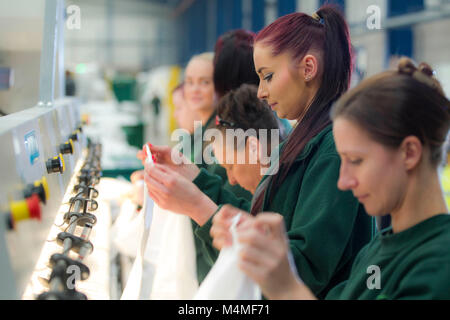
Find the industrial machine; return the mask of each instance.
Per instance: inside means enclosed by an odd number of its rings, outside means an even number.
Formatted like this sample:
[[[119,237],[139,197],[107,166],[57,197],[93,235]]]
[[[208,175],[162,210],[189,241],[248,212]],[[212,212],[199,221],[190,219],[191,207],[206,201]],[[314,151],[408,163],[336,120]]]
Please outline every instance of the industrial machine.
[[[94,298],[109,298],[108,288],[109,252],[107,231],[110,224],[108,211],[103,210],[101,218],[97,218],[95,211],[99,209],[97,185],[101,176],[101,145],[88,142],[82,131],[79,103],[75,100],[64,99],[56,101],[52,106],[38,106],[0,118],[0,143],[2,168],[0,190],[0,279],[1,286],[0,299],[86,299],[90,295],[77,290],[78,282],[87,280],[93,275],[89,265],[89,255],[94,252],[95,238],[99,239],[99,251],[96,255],[94,268],[101,274],[106,274],[103,285],[99,284],[101,277],[94,277],[95,281],[92,287],[103,292],[97,296],[91,292]],[[95,232],[98,223],[102,222],[102,231]]]
[[[67,17],[65,0],[44,0],[36,3],[33,11],[34,21],[43,21],[41,46],[27,47],[24,39],[30,30],[20,29],[15,33],[2,30],[11,47],[0,47],[2,62],[0,73],[0,88],[2,95],[2,112],[0,116],[0,180],[0,299],[104,299],[120,298],[121,288],[117,280],[117,251],[110,247],[111,212],[108,200],[102,197],[102,188],[99,184],[102,173],[102,146],[100,142],[91,142],[87,137],[82,121],[80,99],[65,97],[64,46],[64,30]],[[37,79],[31,78],[24,79],[21,71],[29,67],[26,63],[32,64],[33,70],[39,70],[39,88],[37,97],[35,88]],[[33,58],[16,59],[22,49],[35,52]],[[111,194],[112,186],[107,184],[105,195]],[[29,22],[29,17],[25,14],[21,21]],[[13,82],[17,70],[17,85]],[[41,57],[36,64],[35,56]],[[43,17],[39,16],[42,8]]]

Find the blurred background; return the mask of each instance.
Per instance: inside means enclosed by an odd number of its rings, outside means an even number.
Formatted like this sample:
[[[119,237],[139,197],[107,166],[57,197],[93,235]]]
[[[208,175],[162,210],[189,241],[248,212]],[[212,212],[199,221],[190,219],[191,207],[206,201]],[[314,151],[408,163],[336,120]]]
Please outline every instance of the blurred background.
[[[47,0],[0,0],[0,116],[20,111],[43,102],[40,93],[42,73],[55,72],[55,98],[62,96],[77,96],[82,102],[82,112],[88,135],[104,145],[103,163],[105,175],[129,177],[129,173],[141,166],[135,155],[146,140],[156,144],[170,144],[170,133],[176,128],[170,92],[183,79],[183,69],[192,55],[213,50],[217,37],[227,31],[242,28],[256,32],[280,16],[296,11],[312,14],[324,3],[334,3],[341,7],[349,24],[355,56],[355,65],[352,86],[365,77],[390,67],[401,54],[419,61],[425,61],[434,67],[447,95],[450,89],[450,0],[182,0],[64,0],[62,29],[56,34],[48,18],[49,14]],[[44,60],[57,62],[55,70],[48,70]],[[56,50],[48,52],[48,44],[57,40]]]

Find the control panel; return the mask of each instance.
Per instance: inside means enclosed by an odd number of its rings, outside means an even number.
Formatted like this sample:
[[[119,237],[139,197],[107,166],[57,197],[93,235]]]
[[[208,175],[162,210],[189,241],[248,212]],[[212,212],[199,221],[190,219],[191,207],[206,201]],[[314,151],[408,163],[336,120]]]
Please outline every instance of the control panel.
[[[17,299],[21,298],[52,226],[77,164],[81,159],[83,151],[87,144],[82,132],[79,102],[75,99],[56,100],[52,106],[38,106],[0,118],[0,161],[2,165],[0,191],[0,270],[0,283],[2,287],[0,291],[0,299]]]

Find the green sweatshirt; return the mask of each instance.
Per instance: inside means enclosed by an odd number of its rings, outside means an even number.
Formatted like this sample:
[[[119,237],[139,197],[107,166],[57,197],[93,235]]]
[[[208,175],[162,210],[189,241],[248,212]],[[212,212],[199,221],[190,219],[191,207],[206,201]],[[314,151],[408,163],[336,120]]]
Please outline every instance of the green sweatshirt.
[[[362,207],[350,191],[342,192],[337,187],[340,164],[340,159],[336,151],[330,125],[309,141],[294,163],[284,182],[279,187],[271,203],[266,192],[262,211],[270,211],[279,213],[284,216],[287,232],[290,242],[290,246],[298,272],[303,280],[319,298],[323,298],[329,290],[344,280],[348,278],[351,266],[359,250],[371,240],[375,221],[367,215]],[[250,209],[250,202],[236,196],[220,187],[220,178],[210,174],[203,169],[193,182],[218,205],[228,203],[247,211]],[[196,225],[195,234],[203,242],[204,256],[211,268],[218,255],[218,251],[212,247],[212,240],[209,233],[212,222],[212,216],[203,227]],[[264,176],[261,183],[268,177]]]
[[[331,299],[450,299],[450,214],[441,214],[432,217],[404,231],[394,234],[391,227],[380,232],[358,255],[353,265],[349,279],[343,282],[331,290],[326,298]]]
[[[222,188],[234,196],[243,198],[247,201],[251,201],[252,194],[238,185],[230,185],[227,178],[226,169],[218,164],[213,164],[209,165],[205,163],[203,157],[199,153],[204,151],[207,143],[203,142],[203,137],[206,130],[215,127],[215,120],[216,112],[213,113],[208,120],[205,125],[201,128],[202,132],[195,133],[190,137],[192,154],[191,152],[191,160],[193,163],[195,159],[201,159],[202,163],[196,165],[200,168],[204,168],[201,170],[205,170],[210,174],[218,178],[220,182],[220,188]],[[198,281],[201,283],[210,269],[212,264],[209,256],[205,256],[207,250],[203,241],[194,235],[194,240],[196,251],[196,261]],[[194,149],[195,139],[201,139],[202,139],[201,149],[197,150]],[[195,231],[197,224],[192,220],[191,220],[194,232]]]

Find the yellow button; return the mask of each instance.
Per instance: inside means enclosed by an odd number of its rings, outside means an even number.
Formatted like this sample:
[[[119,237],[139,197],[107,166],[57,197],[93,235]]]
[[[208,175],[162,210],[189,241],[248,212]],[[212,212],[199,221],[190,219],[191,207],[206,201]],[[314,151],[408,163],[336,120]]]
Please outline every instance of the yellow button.
[[[11,202],[10,205],[10,211],[14,221],[16,222],[18,221],[25,220],[30,218],[30,212],[26,200],[22,200],[22,201]]]
[[[50,195],[49,192],[49,187],[45,176],[43,176],[41,180],[35,181],[34,186],[39,187],[41,185],[42,185],[44,190],[45,196],[45,200],[48,200]]]
[[[47,180],[45,176],[43,176],[41,182],[42,180],[42,185],[43,185],[46,196],[46,199],[49,199],[50,195],[49,188]]]
[[[59,156],[62,166],[62,173],[64,173],[65,169],[65,164],[64,159],[61,153],[60,152]]]
[[[71,144],[72,152],[73,154],[74,152],[74,147],[73,140],[71,139],[69,139],[69,143]]]

